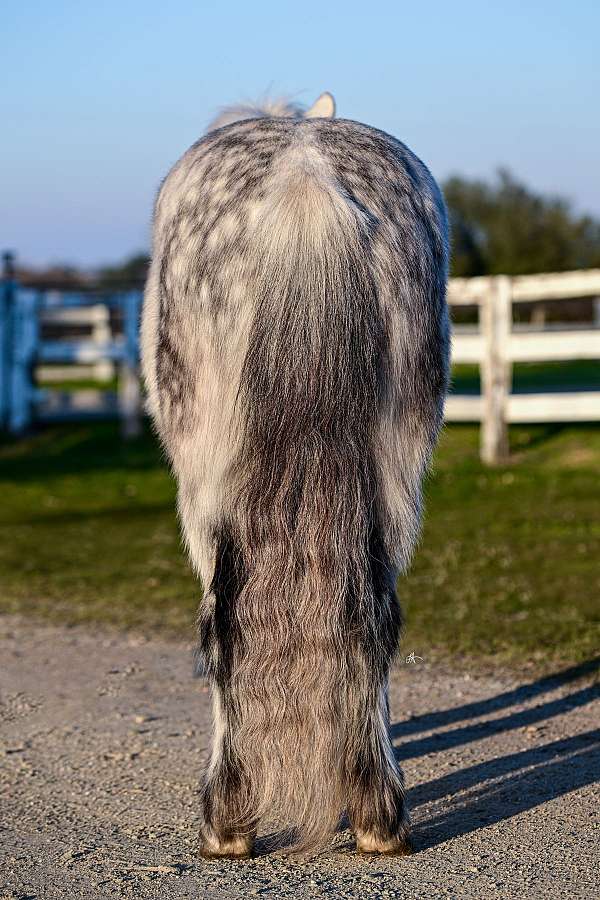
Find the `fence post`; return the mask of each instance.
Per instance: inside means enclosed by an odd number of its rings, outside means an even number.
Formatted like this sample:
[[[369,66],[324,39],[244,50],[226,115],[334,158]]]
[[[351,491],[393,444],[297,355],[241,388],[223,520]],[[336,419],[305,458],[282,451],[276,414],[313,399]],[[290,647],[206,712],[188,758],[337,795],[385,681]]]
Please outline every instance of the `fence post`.
[[[124,438],[132,438],[138,436],[141,432],[141,392],[138,362],[138,342],[139,322],[141,303],[141,295],[139,291],[130,291],[123,297],[123,322],[125,345],[119,380],[119,406],[122,418],[122,434]]]
[[[11,322],[12,352],[10,376],[9,428],[12,433],[21,433],[31,424],[33,413],[33,398],[32,367],[37,341],[37,296],[32,290],[22,290],[15,294],[11,312]]]
[[[110,311],[108,306],[103,304],[98,304],[90,308],[91,324],[91,338],[94,343],[101,345],[110,343],[112,339],[112,334],[110,324]],[[115,374],[115,367],[113,361],[108,359],[100,359],[94,365],[94,378],[96,381],[105,382],[113,378]]]
[[[8,251],[3,253],[3,264],[2,277],[0,283],[0,427],[8,426],[10,403],[10,375],[13,339],[12,338],[12,311],[16,286],[14,278],[14,255]]]
[[[481,364],[481,387],[483,410],[480,438],[480,450],[482,461],[491,465],[507,462],[509,455],[508,426],[507,419],[507,403],[511,385],[511,365],[508,353],[511,325],[512,327],[511,282],[509,276],[498,276],[490,278],[488,291],[480,306],[480,325],[483,341],[483,354]]]

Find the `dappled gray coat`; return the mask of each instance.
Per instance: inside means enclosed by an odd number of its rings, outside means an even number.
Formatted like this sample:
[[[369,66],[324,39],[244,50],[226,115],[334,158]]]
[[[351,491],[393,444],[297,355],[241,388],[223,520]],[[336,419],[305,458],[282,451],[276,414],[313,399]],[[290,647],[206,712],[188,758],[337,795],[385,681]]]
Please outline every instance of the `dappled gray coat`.
[[[316,118],[285,107],[274,115],[235,110],[188,150],[166,177],[156,201],[152,263],[146,291],[142,329],[143,365],[150,411],[178,481],[178,508],[187,549],[206,590],[199,611],[200,650],[213,685],[215,716],[214,750],[203,791],[202,853],[241,855],[249,853],[259,818],[273,809],[297,827],[301,847],[322,842],[346,807],[361,850],[409,851],[409,836],[401,776],[388,738],[387,677],[398,643],[401,620],[395,589],[397,575],[407,566],[420,524],[421,482],[441,425],[448,370],[449,337],[445,292],[448,262],[447,220],[442,195],[424,164],[396,138],[362,124],[330,118],[333,106],[321,98]]]

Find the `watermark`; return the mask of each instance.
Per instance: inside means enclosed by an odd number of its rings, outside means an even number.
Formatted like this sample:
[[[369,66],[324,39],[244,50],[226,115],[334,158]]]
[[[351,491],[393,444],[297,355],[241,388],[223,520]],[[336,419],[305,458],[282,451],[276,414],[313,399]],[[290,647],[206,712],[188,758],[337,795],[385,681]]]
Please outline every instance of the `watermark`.
[[[400,657],[399,662],[402,664],[409,664],[407,665],[415,664],[419,661],[424,661],[424,658],[415,653],[417,652],[413,651],[404,657]]]

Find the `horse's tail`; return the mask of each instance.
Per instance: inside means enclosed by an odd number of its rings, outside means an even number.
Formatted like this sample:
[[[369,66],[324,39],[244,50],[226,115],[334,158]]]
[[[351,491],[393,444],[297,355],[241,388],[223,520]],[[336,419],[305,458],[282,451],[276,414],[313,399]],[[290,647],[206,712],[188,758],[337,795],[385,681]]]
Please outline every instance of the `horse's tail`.
[[[255,316],[241,378],[238,406],[244,429],[243,449],[232,475],[229,519],[224,523],[213,586],[220,642],[222,713],[244,798],[238,817],[244,824],[275,808],[297,829],[299,847],[319,845],[334,830],[342,810],[356,733],[380,705],[376,695],[383,678],[374,673],[381,655],[385,672],[399,635],[399,614],[393,591],[394,574],[387,565],[378,523],[372,441],[376,421],[385,352],[384,330],[369,253],[370,221],[328,174],[325,163],[311,147],[291,152],[256,223]],[[389,594],[389,603],[381,604],[381,592]]]

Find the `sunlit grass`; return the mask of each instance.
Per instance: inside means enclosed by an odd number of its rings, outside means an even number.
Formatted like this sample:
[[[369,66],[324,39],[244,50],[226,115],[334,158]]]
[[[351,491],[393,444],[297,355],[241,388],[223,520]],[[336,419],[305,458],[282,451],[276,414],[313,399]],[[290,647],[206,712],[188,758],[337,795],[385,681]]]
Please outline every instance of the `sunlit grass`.
[[[512,392],[517,393],[556,391],[600,390],[600,367],[596,360],[576,360],[569,361],[534,363],[517,363],[512,366]],[[480,381],[479,366],[475,364],[462,364],[454,367],[452,375],[452,390],[456,393],[480,393]]]
[[[600,648],[600,517],[597,510],[600,467],[600,428],[545,426],[511,428],[513,464],[501,469],[485,469],[478,460],[478,428],[454,425],[445,430],[426,489],[427,500],[424,533],[410,573],[398,583],[407,621],[404,648],[422,657],[506,663],[545,665],[586,659]],[[20,441],[5,440],[0,446],[0,609],[70,623],[100,623],[191,637],[200,587],[192,576],[181,549],[174,507],[175,487],[151,435],[123,444],[114,423],[53,427]]]

